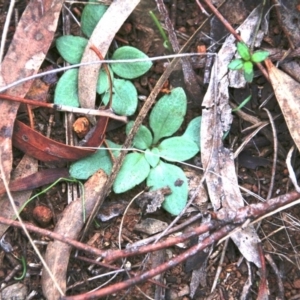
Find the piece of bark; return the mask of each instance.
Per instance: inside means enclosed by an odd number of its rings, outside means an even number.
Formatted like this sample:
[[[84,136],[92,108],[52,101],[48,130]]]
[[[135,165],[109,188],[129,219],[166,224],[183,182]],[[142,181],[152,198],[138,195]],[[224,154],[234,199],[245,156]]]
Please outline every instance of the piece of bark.
[[[101,170],[93,175],[84,185],[85,191],[85,199],[78,199],[74,201],[64,210],[62,218],[58,222],[55,228],[54,232],[64,235],[66,237],[73,239],[77,239],[84,225],[83,214],[83,205],[82,201],[84,201],[85,215],[88,217],[99,197],[107,179],[107,175]],[[45,256],[45,260],[50,269],[62,290],[64,293],[66,290],[66,276],[70,253],[71,253],[72,247],[59,241],[52,241],[47,247]],[[43,268],[42,275],[42,287],[44,295],[48,300],[55,300],[59,299],[60,295],[47,271]]]
[[[38,0],[31,0],[27,6],[16,29],[13,40],[3,61],[0,66],[0,87],[4,87],[8,84],[20,79],[36,74],[45,58],[53,39],[63,1],[59,0],[45,0],[42,2]],[[19,103],[13,103],[1,100],[0,105],[0,158],[2,162],[6,178],[9,180],[12,166],[12,153],[11,140],[13,132],[13,127],[19,105]],[[6,91],[6,94],[22,97],[24,97],[30,88],[32,81],[27,81]]]
[[[224,133],[230,129],[232,117],[232,112],[229,103],[229,93],[228,66],[229,62],[233,59],[235,51],[235,39],[231,34],[225,41],[218,54],[218,67],[212,74],[208,89],[203,101],[202,119],[201,126],[201,159],[204,169],[208,171],[206,175],[207,190],[212,204],[215,211],[226,208],[235,211],[244,205],[243,198],[239,188],[234,162],[233,153],[228,149],[223,146],[223,139]],[[259,239],[253,226],[248,226],[243,230],[231,235],[232,239],[246,259],[256,264],[258,268],[261,264],[257,246]],[[249,43],[251,37],[259,16],[259,12],[256,8],[249,16],[241,26],[237,29],[246,43]],[[214,68],[217,68],[215,63]]]

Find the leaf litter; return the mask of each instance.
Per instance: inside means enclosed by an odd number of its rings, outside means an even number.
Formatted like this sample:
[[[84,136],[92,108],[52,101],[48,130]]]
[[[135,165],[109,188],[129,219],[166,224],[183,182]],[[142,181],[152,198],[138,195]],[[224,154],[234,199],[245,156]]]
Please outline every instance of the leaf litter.
[[[218,150],[221,150],[217,160],[217,156],[213,157],[216,161],[213,161],[214,167],[218,168],[219,162],[217,161],[223,159],[223,163],[221,165],[221,175],[226,174],[220,178],[224,181],[229,180],[229,184],[224,184],[223,189],[220,190],[221,196],[210,197],[214,206],[219,207],[220,205],[220,197],[222,200],[222,204],[223,210],[227,205],[230,209],[235,208],[242,204],[240,192],[236,189],[237,185],[235,171],[233,167],[233,163],[230,151],[222,147],[221,142],[222,135],[226,130],[231,122],[231,119],[228,106],[228,102],[226,102],[228,85],[225,84],[225,88],[220,90],[221,97],[216,99],[220,100],[218,109],[220,109],[218,116],[222,116],[218,119],[213,119],[214,125],[218,125],[214,129],[218,128],[217,134],[213,133],[212,136],[218,136],[218,140],[212,141],[218,145]],[[291,86],[294,87],[293,83],[293,79],[284,77],[285,74],[278,75],[277,69],[273,69],[273,67],[269,65],[269,72],[272,84],[273,84],[275,92],[279,102],[284,103],[284,107],[288,113],[284,113],[287,123],[291,122],[293,116],[298,119],[296,113],[292,114],[292,118],[287,114],[292,111],[295,103],[291,100],[291,104],[287,104],[286,100],[282,94],[289,89],[283,91],[280,96],[280,90],[278,96],[278,89],[275,88],[279,82],[281,85],[286,82]],[[297,145],[297,133],[295,127],[289,126],[290,131]],[[256,240],[256,233],[248,236],[250,239],[250,247],[253,247],[252,242]],[[208,136],[201,130],[201,142]],[[233,199],[238,200],[238,204],[225,200],[231,197]],[[255,263],[255,250],[250,256],[250,260],[252,259]],[[222,87],[224,79],[221,75],[219,86]],[[201,122],[205,123],[207,116],[209,116],[210,111],[207,115],[203,114],[204,121]],[[215,191],[211,192],[210,187],[208,190],[211,196]],[[233,56],[234,48],[230,52],[230,56]],[[207,126],[206,129],[211,132],[211,127]],[[243,232],[240,237],[243,244]],[[243,246],[240,245],[241,252],[243,253]],[[245,253],[244,255],[249,259],[249,254]],[[272,76],[276,77],[276,80],[272,79]],[[293,92],[290,96],[294,97]],[[196,291],[197,287],[193,287]],[[231,45],[234,45],[233,41]],[[219,54],[221,58],[221,53],[219,53]]]

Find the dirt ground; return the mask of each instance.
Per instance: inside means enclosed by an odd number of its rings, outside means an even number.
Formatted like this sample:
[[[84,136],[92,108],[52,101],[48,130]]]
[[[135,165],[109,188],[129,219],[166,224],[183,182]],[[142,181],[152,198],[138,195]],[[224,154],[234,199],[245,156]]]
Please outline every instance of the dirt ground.
[[[230,238],[218,244],[218,238],[202,251],[191,252],[180,262],[152,278],[108,294],[103,299],[259,299],[300,299],[300,273],[298,249],[300,244],[299,226],[300,212],[299,204],[263,218],[253,225],[259,238],[260,260],[266,264],[260,268],[245,259],[234,242]],[[234,113],[231,127],[222,144],[234,153],[241,145],[241,150],[235,161],[235,170],[245,206],[261,202],[287,194],[295,190],[286,163],[286,157],[294,141],[273,91],[272,85],[263,75],[260,68],[254,67],[254,81],[239,88],[229,88],[229,100],[237,106],[251,93],[252,99],[240,110],[260,122],[269,121],[268,111],[272,116],[276,133],[275,139],[270,124],[256,132],[249,119],[238,113]],[[165,28],[164,17],[160,17],[157,3],[165,3],[180,48],[193,36],[185,53],[195,52],[218,53],[229,32],[216,17],[209,18],[211,11],[203,0],[203,12],[194,0],[142,1],[122,26],[112,44],[109,53],[119,46],[130,45],[138,48],[151,57],[172,54],[164,47],[162,37],[149,15],[150,9],[154,12]],[[135,252],[134,256],[97,260],[98,255],[71,247],[70,259],[68,253],[59,264],[67,266],[66,285],[66,299],[98,299],[99,296],[78,298],[74,296],[115,284],[116,288],[124,282],[133,281],[140,274],[154,269],[167,262],[173,263],[178,257],[211,236],[223,226],[221,222],[216,228],[211,228],[206,234],[193,237],[150,253]],[[161,208],[148,214],[140,202],[153,200],[157,195],[148,194],[147,186],[143,183],[128,192],[121,194],[109,193],[91,225],[83,241],[85,245],[105,251],[124,249],[129,245],[145,241],[144,245],[154,244],[154,240],[146,242],[149,237],[160,232],[176,218]],[[22,229],[10,225],[2,236],[0,247],[0,299],[53,299],[51,295],[44,295],[41,277],[42,263]],[[297,50],[300,44],[300,3],[295,0],[284,0],[279,4],[275,1],[266,1],[262,11],[261,27],[264,31],[260,49],[267,49],[274,64],[299,82],[299,56]],[[26,205],[21,214],[24,222],[46,230],[53,231],[58,221],[64,214],[70,198],[76,199],[80,189],[79,185],[60,182]],[[211,74],[212,64],[208,64],[208,56],[189,58],[195,85],[188,85],[180,65],[173,70],[158,98],[176,87],[183,87],[188,97],[188,110],[182,127],[178,133],[183,133],[190,120],[201,115],[205,108],[202,102],[208,89],[209,79],[207,72]],[[184,225],[168,235],[173,238],[193,231],[214,219],[214,208],[205,192],[197,203],[192,204],[174,226]],[[43,107],[37,107],[33,109],[34,129],[46,136],[49,129],[52,140],[66,143],[65,114]],[[218,10],[234,29],[241,25],[261,1],[228,0]],[[140,97],[138,112],[166,69],[166,62],[158,59],[147,74],[133,81]],[[190,197],[197,188],[203,176],[203,165],[201,155],[205,149],[201,149],[201,154],[188,161],[189,165],[180,165],[189,179]],[[55,47],[54,41],[65,32],[65,21],[60,17],[54,39],[40,70],[45,71],[64,63]],[[73,3],[69,1],[62,9],[64,17],[71,14],[69,32],[74,35],[81,35],[80,29],[74,19],[80,20],[84,2]],[[52,76],[45,84],[45,78],[32,90],[31,99],[36,99],[37,94],[48,102],[52,101],[58,74]],[[16,1],[14,15],[10,22],[5,42],[5,54],[14,36],[17,21],[30,1]],[[118,144],[123,144],[126,138],[124,125],[112,120],[107,127],[106,137]],[[48,244],[53,239],[48,235],[32,231],[31,236],[40,252],[44,255]],[[9,0],[2,0],[0,4],[0,28],[3,29],[9,8]],[[38,162],[38,170],[65,168],[69,163]],[[24,156],[23,151],[13,147],[13,171]],[[21,105],[16,118],[25,123],[30,123],[26,108]],[[292,163],[297,179],[299,176],[299,153],[293,154]],[[49,183],[32,190],[33,195],[39,194]],[[130,203],[141,191],[148,195]],[[156,226],[160,227],[158,231],[148,232]],[[0,217],[6,218],[3,207],[3,215],[0,208]],[[69,223],[69,229],[76,225]],[[278,143],[274,149],[274,139]],[[47,213],[51,215],[46,221]]]

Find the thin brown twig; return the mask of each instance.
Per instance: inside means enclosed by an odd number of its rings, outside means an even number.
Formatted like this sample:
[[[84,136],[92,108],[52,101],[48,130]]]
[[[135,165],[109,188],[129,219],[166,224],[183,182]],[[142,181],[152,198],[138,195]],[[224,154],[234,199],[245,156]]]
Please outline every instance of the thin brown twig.
[[[277,296],[277,299],[279,300],[283,300],[284,298],[284,288],[280,273],[273,259],[270,254],[265,254],[265,257],[272,268],[274,272],[276,275],[278,286],[279,292]]]
[[[275,124],[272,116],[268,109],[264,108],[269,118],[272,130],[273,135],[274,151],[273,158],[272,171],[270,185],[267,197],[267,200],[271,198],[272,196],[274,185],[276,172],[276,168],[278,153],[278,145],[277,134]]]
[[[88,109],[72,107],[71,106],[59,105],[50,103],[42,102],[35,100],[28,99],[15,96],[12,96],[4,94],[0,94],[0,99],[2,99],[31,105],[53,109],[59,111],[65,111],[72,112],[80,114],[84,114],[91,115],[108,117],[114,119],[127,123],[127,118],[124,116],[120,116],[116,115],[110,110],[102,110]]]
[[[260,275],[261,279],[258,293],[257,300],[261,300],[268,299],[268,289],[267,282],[266,265],[265,258],[263,250],[261,243],[257,243],[259,244],[257,245],[260,259],[261,263]]]
[[[122,282],[117,283],[94,292],[91,292],[75,296],[63,297],[60,299],[65,300],[78,300],[97,299],[124,289],[132,286],[144,281],[157,275],[167,270],[176,266],[184,261],[188,258],[196,254],[207,247],[212,244],[217,240],[221,238],[231,231],[235,227],[232,225],[227,225],[215,232],[205,239],[204,238],[203,242],[196,245],[174,258],[164,263],[157,267],[145,272],[130,279]]]

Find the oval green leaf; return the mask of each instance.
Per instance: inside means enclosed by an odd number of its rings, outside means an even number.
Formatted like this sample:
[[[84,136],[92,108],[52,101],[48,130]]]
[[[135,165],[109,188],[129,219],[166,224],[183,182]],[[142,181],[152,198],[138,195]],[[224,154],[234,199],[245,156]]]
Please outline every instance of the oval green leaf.
[[[84,38],[78,36],[66,35],[67,36],[63,36],[56,39],[56,45],[57,49],[64,60],[71,64],[76,64],[80,63],[84,50],[88,42],[88,40]]]
[[[201,121],[202,117],[200,116],[191,120],[186,129],[186,130],[182,136],[194,141],[198,146],[200,150],[200,131]]]
[[[87,4],[84,8],[82,13],[81,20],[81,29],[84,34],[88,37],[90,37],[91,36],[93,31],[102,17],[106,11],[108,7],[106,5],[102,4]]]
[[[255,63],[259,63],[263,61],[269,56],[269,52],[264,50],[259,50],[255,52],[254,52],[252,56],[251,57],[251,61]]]
[[[139,184],[146,179],[149,174],[150,170],[150,166],[145,158],[144,154],[140,153],[131,153],[126,155],[125,159],[113,185],[113,189],[115,193],[122,193],[127,191]]]
[[[145,152],[145,157],[148,162],[152,168],[156,167],[159,162],[160,158],[159,149],[155,147],[156,148],[150,149],[152,150],[148,149]]]
[[[250,51],[248,46],[244,43],[242,42],[238,42],[237,45],[237,50],[240,56],[241,56],[243,60],[248,61],[251,59]]]
[[[136,134],[133,141],[133,146],[134,146],[139,149],[144,150],[150,147],[152,143],[152,135],[149,129],[143,125],[141,125]],[[126,134],[128,135],[129,132],[133,126],[134,122],[132,121],[131,121],[127,124],[126,129]]]
[[[253,67],[253,63],[250,61],[248,61],[244,63],[244,76],[247,82],[252,82],[254,75]]]
[[[118,157],[120,153],[120,148],[121,150],[122,146],[111,141],[107,139],[106,140],[107,148],[109,148],[111,152],[112,153],[114,158],[117,158]]]
[[[121,115],[129,116],[134,114],[137,108],[138,100],[137,91],[135,87],[130,81],[121,79],[115,79],[114,81],[113,90],[112,103],[112,107],[115,113]],[[109,92],[106,92],[103,97],[102,100],[106,106],[109,100]]]
[[[243,68],[243,60],[241,59],[235,59],[233,60],[229,63],[228,68],[232,70],[238,70],[242,68]]]
[[[185,94],[182,88],[179,87],[172,90],[170,94],[163,96],[156,104],[151,112],[149,120],[150,126],[154,134],[154,138],[153,143],[156,143],[163,137],[171,136],[173,134],[179,129],[183,121],[184,117],[186,113],[187,103],[187,99]]]
[[[114,72],[119,76],[126,79],[133,79],[138,77],[146,73],[152,66],[152,62],[148,60],[140,62],[118,63],[113,63],[111,66]],[[123,46],[115,51],[112,57],[113,60],[134,59],[147,59],[148,57],[146,54],[135,48],[130,46]]]
[[[70,172],[71,177],[73,177],[77,179],[85,180],[87,179],[97,171],[100,169],[104,170],[107,174],[110,174],[112,168],[112,164],[110,156],[107,150],[102,149],[100,150],[99,150],[95,153],[89,156],[79,160],[72,164],[71,164],[69,172]]]
[[[109,91],[110,85],[109,87],[109,82],[108,75],[105,69],[103,68],[102,68],[99,73],[96,90],[98,94],[102,94]],[[111,77],[112,83],[113,85],[114,77],[113,73],[111,69],[111,68],[109,68],[110,77]]]
[[[166,160],[171,161],[184,161],[189,159],[193,157],[199,152],[199,148],[197,144],[193,141],[186,137],[180,136],[182,137],[172,137],[164,140],[158,147],[159,151],[159,155]]]
[[[58,82],[55,89],[54,98],[54,103],[58,105],[64,105],[76,107],[79,107],[78,86],[78,69],[70,69],[65,72],[61,77]]]
[[[165,163],[161,160],[158,165],[150,171],[150,173],[147,179],[147,186],[154,190],[167,186],[171,189],[172,193],[166,197],[164,203],[163,201],[162,207],[172,215],[177,215],[181,213],[185,206],[188,198],[188,184],[187,179],[183,171],[178,167],[174,165]]]

